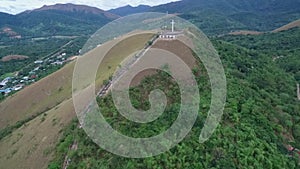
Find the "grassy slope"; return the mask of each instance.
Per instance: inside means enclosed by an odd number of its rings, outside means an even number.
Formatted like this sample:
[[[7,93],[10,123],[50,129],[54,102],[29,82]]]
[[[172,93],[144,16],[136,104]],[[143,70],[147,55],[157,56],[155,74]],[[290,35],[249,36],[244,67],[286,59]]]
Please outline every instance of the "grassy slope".
[[[279,28],[272,31],[273,32],[275,33],[278,32],[291,29],[296,27],[300,27],[300,19],[299,19],[295,21],[294,21]]]
[[[240,30],[242,31],[237,31],[229,33],[229,35],[258,35],[264,33],[262,32],[255,31],[245,30]]]
[[[0,60],[3,62],[11,61],[12,60],[22,60],[30,58],[28,56],[18,55],[7,55],[9,56],[5,56]]]
[[[31,116],[49,109],[48,111],[29,122],[14,132],[9,136],[0,141],[0,168],[5,165],[5,168],[23,168],[27,166],[31,168],[46,168],[48,162],[51,158],[52,147],[57,143],[60,133],[64,126],[70,122],[75,116],[71,98],[71,81],[74,65],[74,63],[70,63],[60,70],[36,83],[28,87],[2,102],[0,105],[1,129],[8,125],[13,125],[18,121],[23,120]],[[147,42],[154,34],[148,33],[147,34],[139,35],[126,39],[113,48],[111,52],[107,54],[103,62],[106,66],[100,66],[99,72],[105,72],[97,76],[98,84],[102,83],[114,70],[123,59],[133,52],[144,47]],[[92,53],[96,53],[102,49],[97,48]],[[108,66],[112,67],[109,70]],[[56,126],[52,124],[57,123]],[[49,114],[46,116],[43,114]]]
[[[52,108],[66,99],[71,97],[71,82],[72,74],[74,63],[70,63],[62,69],[39,81],[31,85],[0,103],[0,118],[1,116],[0,125],[0,130],[8,126],[8,125],[12,125],[21,120],[28,118],[33,115],[43,112]]]
[[[54,148],[60,135],[60,131],[68,124],[75,115],[72,105],[72,100],[67,100],[49,111],[43,115],[40,116],[29,122],[25,125],[15,131],[9,136],[0,141],[0,159],[1,169],[8,168],[35,168],[39,169],[47,167],[47,163],[52,157],[52,151]]]
[[[168,51],[174,54],[184,61],[190,68],[190,69],[194,69],[192,68],[197,67],[198,62],[197,61],[193,55],[192,50],[187,46],[180,41],[178,40],[170,41],[162,40],[158,40],[153,44],[152,48],[166,50],[164,51]],[[154,69],[148,69],[139,73],[133,78],[131,82],[131,86],[137,86],[145,77],[153,75],[157,73],[158,72]],[[150,57],[154,58],[151,56],[150,56]]]
[[[300,19],[299,18],[298,20],[291,22],[276,29],[272,31],[269,32],[276,33],[283,31],[289,30],[296,27],[300,27]],[[240,31],[236,31],[228,33],[230,35],[258,35],[263,34],[268,32],[262,32],[247,30],[238,30]]]

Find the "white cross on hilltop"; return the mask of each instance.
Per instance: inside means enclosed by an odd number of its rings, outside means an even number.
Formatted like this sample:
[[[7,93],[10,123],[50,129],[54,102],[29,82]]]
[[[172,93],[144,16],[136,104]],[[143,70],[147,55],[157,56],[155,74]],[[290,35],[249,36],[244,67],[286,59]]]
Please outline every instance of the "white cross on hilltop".
[[[171,23],[172,25],[172,32],[174,32],[174,27],[175,23],[173,19]]]

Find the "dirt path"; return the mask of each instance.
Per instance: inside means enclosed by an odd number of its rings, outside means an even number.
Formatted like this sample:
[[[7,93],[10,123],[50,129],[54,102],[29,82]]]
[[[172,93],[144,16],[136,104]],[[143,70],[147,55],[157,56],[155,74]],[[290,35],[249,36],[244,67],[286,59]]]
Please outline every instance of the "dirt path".
[[[121,64],[122,66],[118,69],[113,78],[113,79],[108,82],[108,84],[104,85],[101,89],[98,94],[99,97],[105,96],[111,88],[111,87],[117,80],[121,78],[124,73],[128,71],[134,64],[138,62],[141,57],[145,55],[150,48],[156,43],[157,39],[157,37],[155,37],[150,40],[152,43],[152,45],[148,45],[143,49],[139,52],[133,56],[126,60]]]
[[[67,169],[70,164],[71,160],[72,159],[67,156],[69,155],[66,155],[65,158],[63,165],[62,169],[63,167],[63,169]],[[69,151],[72,150],[76,151],[78,148],[78,144],[76,140],[75,140],[71,146],[69,147]]]

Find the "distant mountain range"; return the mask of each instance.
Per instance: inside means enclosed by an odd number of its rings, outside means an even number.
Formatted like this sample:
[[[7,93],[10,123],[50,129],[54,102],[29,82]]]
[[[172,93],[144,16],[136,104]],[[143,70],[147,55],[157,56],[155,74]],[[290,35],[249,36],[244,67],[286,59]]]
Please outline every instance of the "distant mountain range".
[[[65,4],[58,4],[50,6],[44,6],[38,9],[27,11],[21,13],[16,15],[12,15],[3,13],[0,13],[1,20],[0,21],[0,28],[7,27],[11,28],[18,32],[26,36],[37,36],[60,35],[81,35],[85,34],[87,35],[91,34],[105,24],[115,19],[119,18],[119,16],[102,10],[97,8],[83,5]]]
[[[231,31],[240,30],[269,31],[291,22],[300,18],[300,0],[284,0],[286,1],[278,0],[184,0],[182,1],[175,2],[154,7],[150,10],[159,12],[182,13],[181,17],[189,20],[201,28],[204,32],[212,35],[217,34],[227,33]]]
[[[146,5],[140,5],[136,7],[133,7],[129,5],[126,6],[114,9],[109,10],[108,12],[116,14],[120,16],[124,16],[136,13],[146,12],[150,11],[151,7]]]
[[[52,11],[50,10],[59,11],[63,11],[73,13],[90,14],[99,15],[103,15],[109,18],[110,18],[114,19],[119,17],[113,14],[100,9],[95,7],[92,7],[84,5],[77,5],[69,3],[67,4],[60,4],[52,5],[48,6],[46,5],[40,8],[36,9],[32,11],[25,11],[25,13],[27,13],[39,11]]]
[[[93,7],[83,5],[65,4],[59,4],[48,6],[14,15],[4,13],[0,13],[0,29],[6,28],[10,28],[15,32],[24,36],[37,36],[60,35],[90,35],[105,24],[117,18],[135,13],[146,12],[159,12],[178,13],[180,17],[187,19],[196,25],[209,35],[216,35],[238,30],[269,31],[275,29],[300,18],[300,0],[266,0],[262,1],[246,0],[183,0],[162,5],[152,7],[144,5],[133,7],[128,5],[123,7],[106,11]],[[5,34],[0,34],[1,37]]]

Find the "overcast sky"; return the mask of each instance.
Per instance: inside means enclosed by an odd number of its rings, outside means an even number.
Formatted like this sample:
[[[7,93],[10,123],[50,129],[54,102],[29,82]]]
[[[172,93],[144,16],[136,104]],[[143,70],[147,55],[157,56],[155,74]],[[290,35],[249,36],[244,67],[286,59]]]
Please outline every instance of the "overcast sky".
[[[150,5],[150,6],[162,4],[174,1],[179,1],[177,0],[0,0],[0,11],[12,14],[16,14],[22,12],[26,10],[29,10],[41,7],[44,5],[52,5],[58,3],[67,3],[82,4],[97,7],[101,9],[106,10],[119,7],[124,6],[128,4],[133,6],[137,6],[141,4]]]

